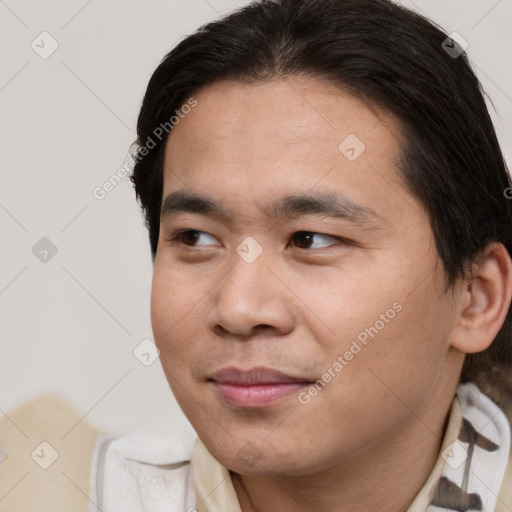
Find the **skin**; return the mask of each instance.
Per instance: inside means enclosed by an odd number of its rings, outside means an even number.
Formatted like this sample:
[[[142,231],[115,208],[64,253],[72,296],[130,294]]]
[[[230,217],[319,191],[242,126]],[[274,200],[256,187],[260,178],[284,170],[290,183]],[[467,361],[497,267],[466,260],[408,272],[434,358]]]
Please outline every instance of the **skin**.
[[[215,83],[196,92],[197,106],[174,127],[166,146],[163,198],[179,189],[208,196],[221,203],[229,215],[225,220],[186,211],[162,216],[152,290],[151,319],[163,369],[177,401],[210,453],[229,469],[243,511],[394,511],[406,510],[426,480],[440,450],[443,431],[465,354],[483,350],[492,342],[504,320],[512,292],[512,262],[503,246],[495,243],[475,269],[472,282],[460,281],[446,294],[445,278],[425,209],[403,184],[396,165],[403,145],[399,123],[377,107],[371,107],[328,83],[305,77],[292,77],[250,85],[229,81]],[[304,405],[295,393],[259,408],[240,408],[226,402],[207,378],[220,368],[265,366],[315,383],[366,329],[397,303],[402,307],[317,395]],[[335,192],[373,209],[380,216],[373,227],[318,215],[278,219],[265,216],[259,206],[293,193]],[[348,134],[356,134],[367,148],[355,161],[349,161],[337,148]],[[235,251],[246,237],[253,237],[264,251],[250,264]],[[171,240],[176,229],[201,230],[199,240],[183,237]],[[293,234],[301,231],[318,232],[305,244]],[[249,464],[243,456],[249,451],[253,459]]]

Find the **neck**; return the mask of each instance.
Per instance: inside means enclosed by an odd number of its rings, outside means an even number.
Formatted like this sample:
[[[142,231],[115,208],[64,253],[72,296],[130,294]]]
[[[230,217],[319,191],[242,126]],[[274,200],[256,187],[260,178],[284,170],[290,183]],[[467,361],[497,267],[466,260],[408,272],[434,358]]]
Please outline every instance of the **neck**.
[[[437,459],[448,417],[451,401],[444,400],[442,408],[439,401],[432,401],[437,407],[420,418],[411,413],[411,419],[401,430],[388,439],[377,448],[373,447],[369,450],[324,471],[315,474],[291,477],[280,475],[267,476],[253,475],[249,476],[232,473],[232,481],[237,494],[242,512],[267,512],[278,510],[285,512],[315,512],[319,510],[336,510],[340,512],[355,512],[371,510],[378,510],[382,512],[406,512],[411,503],[426,481]],[[449,394],[445,388],[445,396]]]

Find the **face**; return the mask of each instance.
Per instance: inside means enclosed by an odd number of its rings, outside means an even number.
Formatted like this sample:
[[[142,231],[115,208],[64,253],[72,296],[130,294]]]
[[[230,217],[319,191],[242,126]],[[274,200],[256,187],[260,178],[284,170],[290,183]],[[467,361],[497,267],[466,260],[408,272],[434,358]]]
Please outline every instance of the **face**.
[[[167,142],[164,170],[163,212],[154,270],[151,311],[153,330],[163,368],[177,401],[209,451],[228,468],[243,474],[307,474],[325,469],[377,447],[405,429],[430,421],[432,400],[455,369],[448,356],[455,306],[444,293],[444,280],[425,208],[405,189],[396,166],[402,143],[398,124],[385,112],[372,108],[330,84],[307,78],[291,78],[251,85],[224,81],[204,88],[194,95],[198,105],[174,128]]]

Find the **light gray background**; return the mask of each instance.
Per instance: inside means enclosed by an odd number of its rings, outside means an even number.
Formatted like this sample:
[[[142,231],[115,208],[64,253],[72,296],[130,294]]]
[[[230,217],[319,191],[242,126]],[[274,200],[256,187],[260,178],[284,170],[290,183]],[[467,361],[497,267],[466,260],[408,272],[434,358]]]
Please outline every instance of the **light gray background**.
[[[64,399],[99,430],[122,431],[138,428],[159,432],[169,429],[190,428],[171,394],[158,361],[146,367],[132,353],[141,340],[152,337],[149,315],[149,303],[152,268],[147,235],[127,177],[100,202],[91,193],[123,165],[130,145],[134,140],[137,114],[148,80],[160,60],[180,39],[206,22],[249,2],[232,0],[142,1],[101,0],[45,1],[0,0],[0,236],[0,409],[5,412],[42,392]],[[512,127],[512,30],[512,0],[409,0],[402,3],[422,12],[450,32],[457,31],[469,42],[468,53],[499,115],[492,114],[506,154],[511,155]],[[58,49],[45,60],[30,47],[44,30],[58,42]],[[42,237],[48,237],[59,251],[44,264],[32,253],[32,248]]]

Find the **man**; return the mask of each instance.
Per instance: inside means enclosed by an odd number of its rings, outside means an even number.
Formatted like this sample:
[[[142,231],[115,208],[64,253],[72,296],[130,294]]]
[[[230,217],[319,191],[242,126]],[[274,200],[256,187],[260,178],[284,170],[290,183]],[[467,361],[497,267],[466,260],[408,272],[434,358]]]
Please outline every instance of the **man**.
[[[256,2],[198,30],[169,53],[152,76],[140,111],[133,181],[147,221],[154,260],[151,318],[162,366],[177,401],[197,433],[195,442],[103,436],[95,447],[90,510],[205,511],[359,511],[510,510],[510,405],[512,260],[512,202],[506,197],[511,183],[479,85],[458,42],[416,14],[386,0],[279,0]]]

